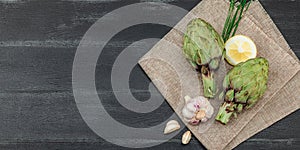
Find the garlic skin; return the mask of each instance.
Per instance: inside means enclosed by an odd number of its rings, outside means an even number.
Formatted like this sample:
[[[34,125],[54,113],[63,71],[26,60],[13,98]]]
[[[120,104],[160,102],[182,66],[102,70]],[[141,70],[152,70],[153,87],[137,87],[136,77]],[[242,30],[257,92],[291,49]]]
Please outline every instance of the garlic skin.
[[[205,122],[212,117],[213,113],[214,113],[214,109],[208,100],[208,99],[202,96],[199,96],[192,99],[188,96],[185,96],[185,105],[182,110],[182,114],[184,118],[184,120],[188,122],[192,125],[197,125],[201,122]]]

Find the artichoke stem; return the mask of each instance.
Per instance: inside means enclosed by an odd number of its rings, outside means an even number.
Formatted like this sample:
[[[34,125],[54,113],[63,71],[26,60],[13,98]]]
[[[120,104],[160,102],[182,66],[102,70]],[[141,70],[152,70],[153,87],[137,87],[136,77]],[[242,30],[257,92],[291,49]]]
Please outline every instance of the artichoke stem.
[[[207,75],[202,74],[202,78],[204,94],[205,97],[212,98],[215,96],[216,92],[216,84],[214,80],[213,75],[212,73],[208,73]]]
[[[229,106],[230,107],[231,104],[225,102],[220,108],[218,113],[216,117],[216,120],[220,122],[221,122],[221,123],[226,125],[228,122],[230,118],[233,114],[233,112],[229,112],[226,110]]]

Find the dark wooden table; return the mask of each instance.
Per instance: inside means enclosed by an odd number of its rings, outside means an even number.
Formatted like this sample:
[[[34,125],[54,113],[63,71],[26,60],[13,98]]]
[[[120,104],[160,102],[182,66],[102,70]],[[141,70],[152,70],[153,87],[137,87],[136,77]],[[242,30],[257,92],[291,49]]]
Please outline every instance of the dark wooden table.
[[[122,149],[120,147],[105,141],[90,130],[81,117],[75,103],[72,90],[72,65],[77,46],[85,33],[99,18],[113,10],[129,4],[140,2],[139,0],[74,0],[58,1],[54,0],[34,1],[12,0],[1,0],[0,5],[0,113],[0,149],[82,149]],[[165,119],[173,113],[172,109],[164,102],[159,109],[144,117],[140,114],[135,114],[121,107],[114,99],[107,76],[112,68],[112,59],[117,57],[122,50],[135,41],[146,38],[162,38],[171,28],[150,24],[133,26],[123,31],[112,39],[104,50],[105,56],[103,61],[97,65],[96,75],[103,77],[96,81],[99,95],[106,98],[104,104],[111,116],[123,124],[135,127],[142,127],[155,125]],[[300,111],[297,111],[241,144],[237,149],[300,149]],[[299,59],[300,55],[300,0],[260,0],[263,5],[283,34]],[[131,73],[130,84],[131,91],[136,98],[142,100],[149,98],[148,85],[150,81],[138,65]],[[182,132],[169,141],[148,149],[205,149],[194,137],[190,144],[185,146],[181,145]],[[173,4],[188,10],[192,9],[199,1],[195,0],[157,0],[166,3]]]

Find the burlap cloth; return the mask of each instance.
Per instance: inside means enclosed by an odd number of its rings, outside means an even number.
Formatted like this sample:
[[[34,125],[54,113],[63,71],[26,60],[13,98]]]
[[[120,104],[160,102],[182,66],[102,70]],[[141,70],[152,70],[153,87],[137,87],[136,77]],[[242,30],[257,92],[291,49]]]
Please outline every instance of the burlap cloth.
[[[300,104],[300,99],[298,93],[300,93],[300,85],[298,83],[300,79],[299,69],[300,70],[299,60],[292,51],[276,26],[258,1],[252,3],[240,24],[237,34],[241,34],[249,36],[256,44],[258,51],[258,55],[267,58],[270,64],[269,73],[268,89],[263,96],[254,107],[239,114],[237,119],[233,119],[226,125],[215,122],[203,133],[199,133],[196,127],[186,124],[188,128],[192,131],[195,137],[208,149],[231,149],[250,137],[291,113],[299,108]],[[229,3],[224,0],[203,0],[193,9],[159,42],[138,62],[177,114],[182,118],[181,114],[181,110],[183,106],[183,96],[188,95],[193,96],[202,95],[202,85],[195,81],[199,80],[196,73],[191,67],[182,54],[182,36],[188,22],[192,19],[198,17],[203,19],[212,24],[219,33],[221,33],[227,14]]]

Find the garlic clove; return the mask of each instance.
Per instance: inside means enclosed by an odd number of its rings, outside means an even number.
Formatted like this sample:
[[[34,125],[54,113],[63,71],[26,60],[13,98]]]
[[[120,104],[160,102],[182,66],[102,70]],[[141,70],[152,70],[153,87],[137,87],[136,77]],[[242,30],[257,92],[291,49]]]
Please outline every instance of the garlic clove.
[[[199,120],[194,117],[188,122],[192,125],[198,125],[200,121],[201,120]]]
[[[200,103],[201,107],[205,107],[207,105],[208,99],[202,96],[197,96],[199,97],[194,98]]]
[[[166,126],[164,130],[164,134],[168,134],[180,129],[180,124],[175,120],[170,120],[166,125]]]
[[[182,110],[182,114],[185,118],[190,119],[194,116],[194,112],[190,111],[186,108],[183,108]]]
[[[197,120],[201,120],[201,119],[205,118],[206,115],[205,110],[199,110],[196,115],[195,117]]]
[[[202,120],[201,118],[201,122],[205,122],[209,120],[207,118],[203,118]]]
[[[174,124],[180,124],[175,120],[171,120],[167,122],[166,126]]]
[[[189,103],[187,104],[186,105],[186,109],[187,109],[192,112],[193,112],[193,113],[197,111],[198,108],[194,106],[198,104],[194,103]]]
[[[206,111],[206,116],[207,118],[211,118],[214,112],[214,108],[210,105],[209,105]]]
[[[191,135],[192,135],[190,131],[187,131],[183,134],[182,139],[182,144],[186,144],[185,145],[189,143],[191,139]]]
[[[189,103],[191,99],[191,97],[187,95],[183,98],[185,99],[185,104]]]

